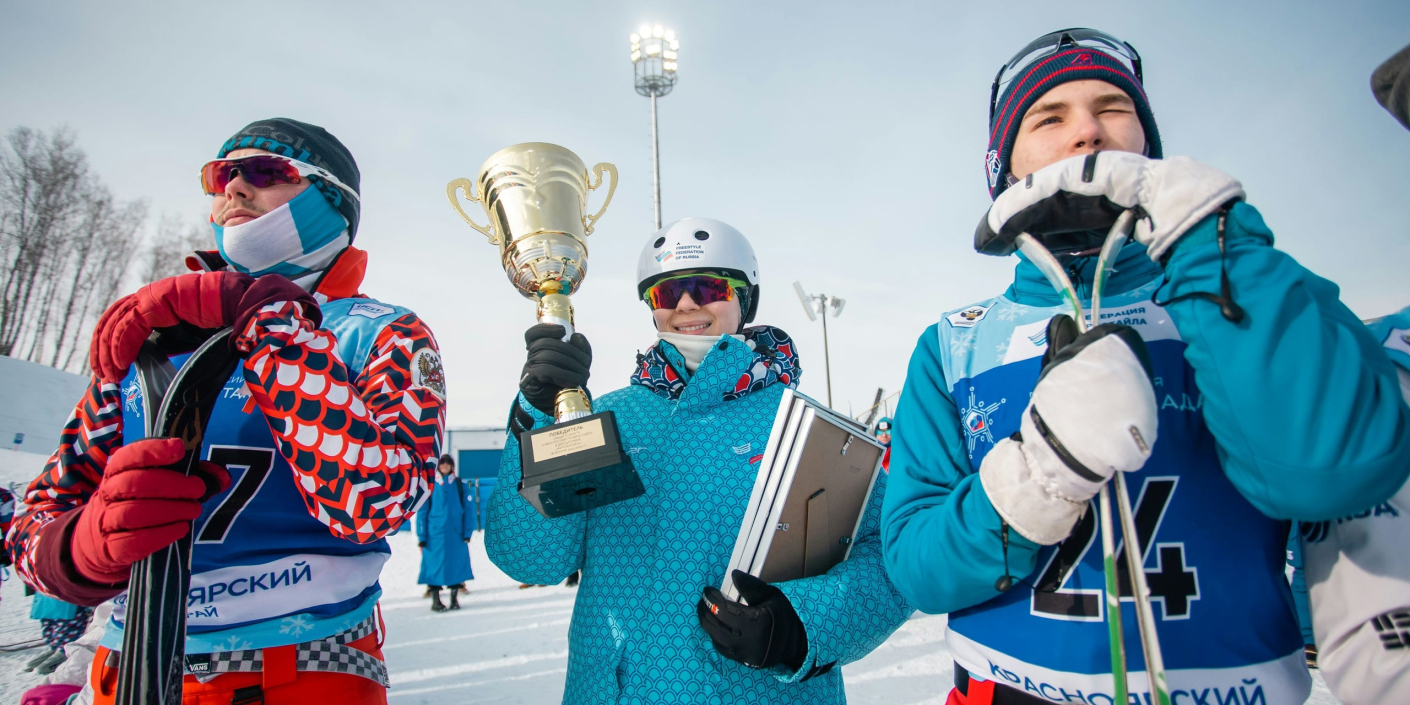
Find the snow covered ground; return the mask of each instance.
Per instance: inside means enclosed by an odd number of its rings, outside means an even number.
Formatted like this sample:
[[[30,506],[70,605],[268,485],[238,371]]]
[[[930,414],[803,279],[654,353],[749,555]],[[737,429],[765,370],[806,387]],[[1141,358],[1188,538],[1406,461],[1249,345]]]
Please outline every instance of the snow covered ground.
[[[420,563],[414,535],[405,531],[390,538],[394,552],[382,575],[387,642],[384,648],[393,684],[388,701],[393,705],[496,703],[534,705],[560,704],[566,669],[567,634],[575,590],[560,586],[525,589],[496,569],[485,556],[481,532],[472,545],[472,563],[477,579],[468,584],[470,591],[459,612],[432,613],[416,579]],[[844,669],[849,703],[862,705],[886,703],[896,705],[943,704],[953,682],[953,662],[944,643],[945,617],[917,614],[875,652]],[[1337,705],[1315,672],[1315,688],[1309,705]]]
[[[558,586],[522,590],[487,560],[480,532],[471,547],[475,580],[469,583],[470,592],[458,612],[432,613],[416,582],[420,559],[413,532],[405,531],[389,539],[394,552],[383,573],[383,613],[387,629],[385,651],[393,685],[388,701],[393,705],[496,703],[501,704],[554,705],[561,702],[566,664],[568,626],[576,590]],[[942,704],[952,684],[952,663],[944,643],[945,617],[917,614],[873,654],[845,668],[848,697],[852,704]],[[13,578],[0,587],[0,646],[39,636],[38,622],[28,619],[29,598],[23,597],[21,582]],[[0,705],[15,703],[24,690],[40,682],[40,677],[20,671],[35,650],[15,653],[0,652]],[[1310,704],[1337,705],[1318,676]]]

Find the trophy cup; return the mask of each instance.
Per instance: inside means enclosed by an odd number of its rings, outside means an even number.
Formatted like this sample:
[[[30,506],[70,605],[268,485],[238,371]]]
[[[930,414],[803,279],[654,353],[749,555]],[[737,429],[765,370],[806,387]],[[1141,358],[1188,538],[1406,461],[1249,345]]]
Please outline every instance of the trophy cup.
[[[569,296],[578,289],[587,271],[587,237],[609,205],[618,180],[615,166],[599,162],[589,173],[582,160],[570,150],[554,144],[532,142],[509,146],[488,157],[474,182],[460,177],[447,184],[447,196],[464,221],[499,247],[503,267],[510,281],[522,295],[537,302],[538,322],[564,326],[566,341],[574,332],[573,310]],[[546,518],[568,515],[645,494],[643,486],[628,455],[622,448],[613,412],[593,413],[584,389],[564,389],[555,398],[555,425],[523,433],[520,439],[522,478],[518,491]],[[602,185],[604,170],[612,177],[602,206],[595,215],[586,216],[588,194]],[[481,205],[489,220],[487,226],[478,225],[461,206],[457,193]]]

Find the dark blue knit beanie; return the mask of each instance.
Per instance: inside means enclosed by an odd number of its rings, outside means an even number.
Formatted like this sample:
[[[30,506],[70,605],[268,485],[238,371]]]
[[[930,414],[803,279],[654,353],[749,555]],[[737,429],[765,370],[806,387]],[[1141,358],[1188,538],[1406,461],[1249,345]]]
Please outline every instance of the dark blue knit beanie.
[[[1152,158],[1162,158],[1161,143],[1156,123],[1143,87],[1129,67],[1109,54],[1088,48],[1069,47],[1036,62],[1019,76],[1010,81],[999,97],[990,124],[990,140],[985,165],[991,197],[995,198],[1007,188],[1013,148],[1024,115],[1045,94],[1056,86],[1072,81],[1095,79],[1110,83],[1127,93],[1133,102],[1146,139],[1146,155]]]
[[[225,142],[216,157],[221,159],[234,150],[248,148],[260,149],[324,168],[360,195],[360,172],[352,155],[338,139],[321,127],[286,118],[272,118],[251,123]],[[350,240],[355,236],[360,215],[359,200],[348,197],[341,189],[315,176],[309,179],[348,222]]]

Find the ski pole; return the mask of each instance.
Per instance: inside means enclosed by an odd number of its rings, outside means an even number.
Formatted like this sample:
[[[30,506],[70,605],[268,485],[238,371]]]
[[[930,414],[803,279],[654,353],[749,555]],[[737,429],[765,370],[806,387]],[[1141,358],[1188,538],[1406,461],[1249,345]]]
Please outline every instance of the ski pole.
[[[1102,541],[1105,600],[1115,694],[1113,700],[1118,703],[1128,703],[1127,668],[1115,558],[1114,529],[1112,524],[1109,485],[1103,483],[1098,494],[1099,519]],[[1015,241],[1019,248],[1040,270],[1072,309],[1076,323],[1081,332],[1087,329],[1081,303],[1069,278],[1061,265],[1047,248],[1027,232],[1019,234]]]
[[[1144,570],[1144,555],[1136,529],[1124,474],[1117,472],[1113,478],[1116,485],[1117,504],[1123,537],[1128,570],[1135,604],[1149,688],[1158,705],[1171,705],[1170,696]],[[1136,219],[1133,210],[1126,210],[1120,215],[1107,236],[1100,253],[1093,288],[1092,325],[1100,325],[1101,292],[1115,255],[1124,245]]]

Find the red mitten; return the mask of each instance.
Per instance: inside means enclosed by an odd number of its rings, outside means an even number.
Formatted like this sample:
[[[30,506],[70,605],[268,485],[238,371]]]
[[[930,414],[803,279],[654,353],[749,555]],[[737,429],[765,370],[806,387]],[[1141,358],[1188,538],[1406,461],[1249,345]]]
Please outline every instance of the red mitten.
[[[268,274],[258,278],[244,293],[238,303],[233,321],[234,329],[232,343],[239,352],[247,353],[255,347],[256,341],[247,338],[249,324],[265,306],[282,301],[298,302],[301,306],[303,317],[311,321],[315,327],[321,324],[322,318],[321,310],[315,298],[301,287],[285,277],[277,274]]]
[[[71,552],[75,566],[83,577],[96,583],[119,584],[128,581],[131,564],[178,540],[188,532],[189,522],[200,516],[202,500],[229,487],[231,477],[223,467],[206,461],[198,462],[197,474],[186,476],[168,468],[182,459],[184,451],[181,440],[166,438],[142,439],[119,449],[110,457],[97,491],[82,509],[72,535]]]
[[[154,329],[186,323],[202,328],[220,328],[231,324],[235,319],[240,299],[255,280],[251,276],[233,272],[189,273],[161,280],[143,287],[133,294],[118,300],[105,311],[94,330],[90,352],[90,360],[93,370],[102,380],[115,383],[124,378],[144,342]]]

